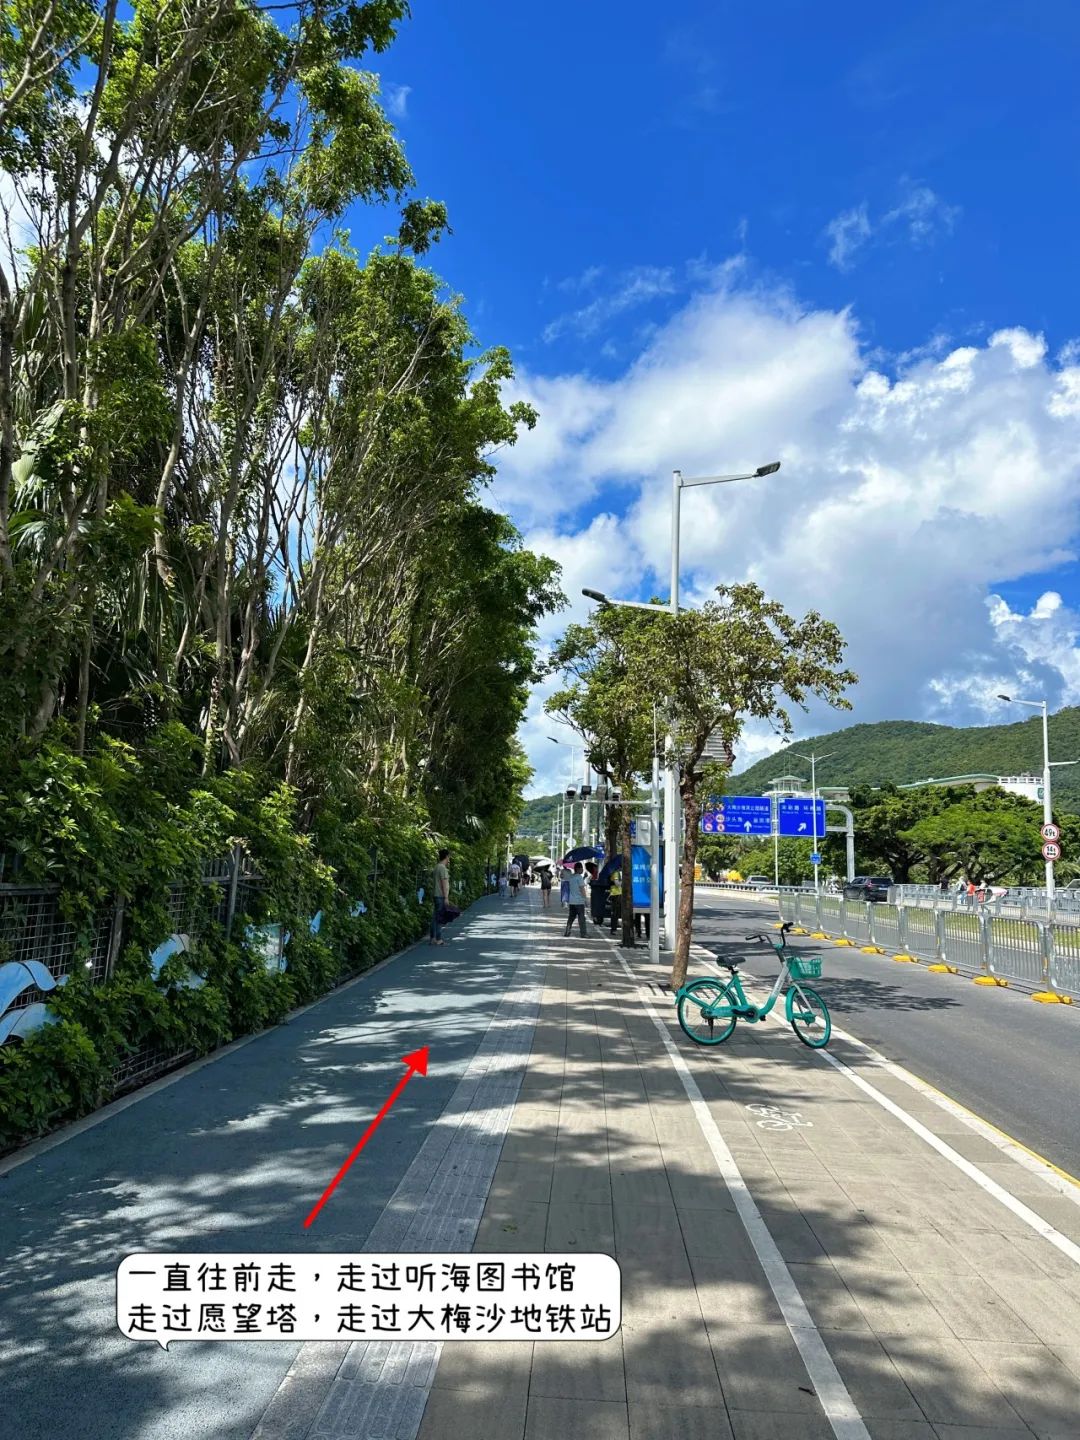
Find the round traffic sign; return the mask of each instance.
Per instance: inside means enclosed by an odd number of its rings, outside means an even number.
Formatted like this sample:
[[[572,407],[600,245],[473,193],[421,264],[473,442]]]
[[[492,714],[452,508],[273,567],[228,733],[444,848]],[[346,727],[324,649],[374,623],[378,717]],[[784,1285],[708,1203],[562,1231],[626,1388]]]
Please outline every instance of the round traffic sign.
[[[1057,842],[1060,838],[1060,829],[1054,823],[1046,823],[1041,828],[1041,833],[1043,840],[1051,842]]]
[[[1045,860],[1050,861],[1056,861],[1061,855],[1061,847],[1057,842],[1051,841],[1047,841],[1042,847],[1042,853]]]

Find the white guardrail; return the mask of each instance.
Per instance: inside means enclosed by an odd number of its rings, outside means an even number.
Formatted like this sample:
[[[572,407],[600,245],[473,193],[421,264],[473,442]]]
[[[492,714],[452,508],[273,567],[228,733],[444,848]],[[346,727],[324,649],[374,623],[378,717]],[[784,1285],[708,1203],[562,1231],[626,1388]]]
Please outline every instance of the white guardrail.
[[[948,896],[937,891],[937,902],[891,903],[853,901],[801,889],[782,887],[778,895],[779,918],[865,945],[875,945],[938,963],[953,965],[962,971],[1010,980],[1035,990],[1080,997],[1080,927],[1071,915],[1046,919],[1045,904],[1041,918],[1012,914],[989,905],[963,906],[949,903]],[[907,891],[912,887],[894,887],[894,892]]]

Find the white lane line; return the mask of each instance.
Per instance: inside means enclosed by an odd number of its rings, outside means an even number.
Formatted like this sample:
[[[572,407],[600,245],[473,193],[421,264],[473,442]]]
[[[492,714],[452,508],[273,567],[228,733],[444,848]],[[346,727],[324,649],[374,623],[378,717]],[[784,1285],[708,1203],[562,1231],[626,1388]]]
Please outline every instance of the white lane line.
[[[875,1066],[904,1083],[952,1117],[961,1121],[970,1129],[1031,1173],[1038,1176],[1059,1195],[1080,1207],[1080,1186],[1060,1172],[1048,1161],[1034,1153],[966,1107],[851,1034],[833,1025],[833,1034],[871,1058]]]
[[[953,1148],[894,1101],[825,1049],[812,1052],[828,1063],[978,1185],[987,1194],[999,1202],[1076,1264],[1080,1266],[1080,1247]],[[865,1052],[888,1073],[895,1073],[900,1079],[909,1080],[904,1071],[855,1037],[834,1027],[832,1033]],[[1062,1194],[1068,1193],[1070,1199],[1077,1199],[1071,1186],[1030,1155],[1026,1165]],[[909,1082],[921,1093],[926,1090],[928,1097],[937,1101],[948,1100],[911,1076]],[[1007,1146],[991,1133],[998,1147],[1018,1160],[1023,1153],[1016,1145]],[[970,1119],[962,1107],[956,1106],[955,1111],[959,1119]],[[769,1016],[765,1024],[785,1024],[774,1016]],[[743,979],[765,983],[758,977],[744,975]],[[942,1106],[952,1114],[954,1110],[948,1105]]]
[[[900,1121],[975,1183],[986,1193],[999,1202],[1076,1264],[1080,1266],[1080,1247],[949,1145],[885,1094],[872,1085],[843,1062],[824,1050],[815,1052],[884,1109]]]
[[[1038,1176],[1059,1195],[1080,1207],[1080,1183],[1047,1160],[934,1086],[851,1033],[833,1023],[832,1034],[859,1050],[871,1059],[875,1067],[898,1079],[953,1118],[960,1120],[970,1129],[1031,1173]],[[711,964],[719,977],[724,973],[712,954],[696,944],[692,949],[702,959]],[[743,979],[767,988],[771,987],[771,981],[743,972]],[[786,1025],[785,1021],[775,1014],[764,1023]]]
[[[615,951],[618,960],[651,1018],[691,1104],[695,1117],[733,1200],[748,1237],[771,1288],[836,1440],[870,1440],[870,1435],[814,1323],[789,1270],[748,1189],[693,1076],[647,994],[620,952]]]

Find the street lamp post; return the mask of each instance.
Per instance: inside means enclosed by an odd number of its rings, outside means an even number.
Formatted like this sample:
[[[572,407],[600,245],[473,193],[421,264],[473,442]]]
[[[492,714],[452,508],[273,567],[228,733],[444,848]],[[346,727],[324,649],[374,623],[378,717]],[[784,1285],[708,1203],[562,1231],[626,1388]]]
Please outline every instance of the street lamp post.
[[[1035,701],[999,694],[997,698],[1010,703],[1016,703],[1041,710],[1042,724],[1044,768],[1043,773],[1043,809],[1044,825],[1053,824],[1053,817],[1051,793],[1051,771],[1053,767],[1078,763],[1074,761],[1051,762],[1049,756],[1048,727],[1048,707],[1046,699]],[[1048,913],[1053,910],[1055,890],[1054,861],[1047,859],[1045,863],[1045,877]]]
[[[670,917],[670,948],[674,951],[680,892],[680,855],[682,840],[682,810],[678,787],[678,758],[675,752],[673,737],[669,734],[665,741],[667,766],[665,778],[666,890],[665,910]],[[670,606],[671,613],[677,614],[679,609],[681,495],[684,488],[723,484],[764,477],[777,472],[781,463],[777,461],[757,467],[755,471],[736,474],[685,478],[679,470],[674,470],[672,476]]]
[[[669,732],[665,738],[664,823],[665,843],[665,913],[667,917],[667,945],[673,952],[678,916],[680,881],[679,875],[682,823],[681,805],[678,790],[678,763],[673,736]],[[681,495],[684,488],[730,483],[769,476],[780,469],[780,461],[760,466],[753,472],[685,478],[679,470],[674,470],[672,476],[670,592],[668,606],[629,601],[612,601],[601,592],[584,588],[583,594],[604,604],[616,604],[638,609],[666,611],[678,615],[679,605]]]
[[[817,810],[816,764],[820,760],[830,758],[838,752],[829,752],[825,755],[819,755],[815,752],[810,754],[800,752],[790,751],[789,753],[810,761],[811,765],[813,855],[818,855]],[[815,896],[820,893],[820,863],[813,863]]]
[[[560,799],[560,836],[559,843],[563,854],[573,848],[574,820],[574,805],[572,800],[567,799],[565,812],[564,802]],[[566,789],[572,788],[578,747],[576,743],[565,742],[551,736],[545,737],[553,744],[564,746],[571,749],[569,776]],[[584,819],[586,802],[583,797],[583,817]],[[582,752],[584,760],[584,746],[582,746]]]

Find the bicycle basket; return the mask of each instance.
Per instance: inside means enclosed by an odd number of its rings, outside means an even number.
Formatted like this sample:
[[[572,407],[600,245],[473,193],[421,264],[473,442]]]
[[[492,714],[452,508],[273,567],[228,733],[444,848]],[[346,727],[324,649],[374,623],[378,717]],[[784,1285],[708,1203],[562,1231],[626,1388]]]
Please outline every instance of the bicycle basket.
[[[822,973],[822,960],[818,958],[806,958],[802,959],[790,959],[789,964],[791,974],[794,979],[802,979],[819,978]]]

